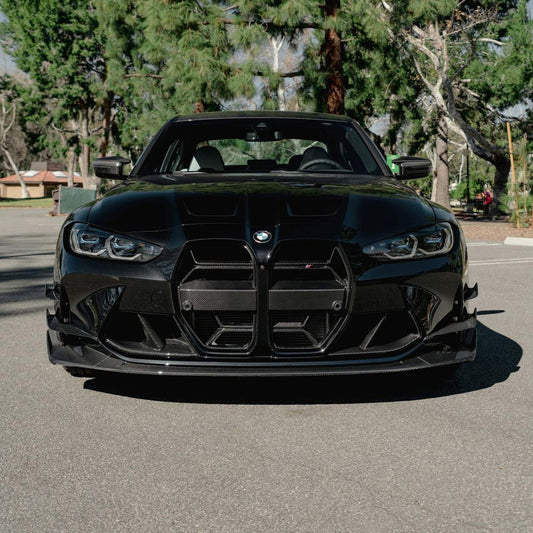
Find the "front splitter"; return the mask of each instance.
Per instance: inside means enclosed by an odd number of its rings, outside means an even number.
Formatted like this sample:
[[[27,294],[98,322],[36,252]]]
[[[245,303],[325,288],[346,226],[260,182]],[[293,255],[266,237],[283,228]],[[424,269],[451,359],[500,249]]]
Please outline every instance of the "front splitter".
[[[55,334],[47,333],[48,354],[51,363],[71,367],[87,368],[97,371],[147,375],[204,376],[252,377],[267,376],[277,377],[369,374],[387,373],[426,369],[434,367],[473,361],[477,351],[466,346],[454,351],[430,350],[426,352],[395,361],[356,362],[352,360],[291,361],[253,362],[179,361],[159,362],[151,364],[124,361],[95,349],[88,345],[71,347],[63,345],[58,341]],[[476,346],[475,339],[476,332],[474,328],[472,334],[470,346]]]

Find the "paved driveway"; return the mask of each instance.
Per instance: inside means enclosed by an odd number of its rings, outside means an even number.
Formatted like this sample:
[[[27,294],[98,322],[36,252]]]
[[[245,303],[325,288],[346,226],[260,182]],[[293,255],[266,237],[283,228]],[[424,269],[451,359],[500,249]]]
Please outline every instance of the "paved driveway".
[[[0,406],[0,531],[42,532],[49,531],[172,531],[323,532],[532,531],[532,460],[533,248],[505,246],[497,243],[473,243],[470,248],[472,277],[480,281],[480,295],[476,302],[480,313],[478,358],[447,383],[434,383],[413,375],[316,379],[122,379],[109,382],[76,379],[48,363],[46,354],[43,285],[51,280],[54,240],[62,219],[47,217],[46,210],[0,209]]]

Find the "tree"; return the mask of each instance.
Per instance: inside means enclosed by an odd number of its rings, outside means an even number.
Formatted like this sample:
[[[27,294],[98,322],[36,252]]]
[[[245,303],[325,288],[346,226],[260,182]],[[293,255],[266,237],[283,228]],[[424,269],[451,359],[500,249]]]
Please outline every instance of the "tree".
[[[140,0],[121,0],[114,2],[95,0],[100,39],[107,44],[103,52],[108,70],[107,83],[115,95],[115,103],[120,112],[120,122],[116,139],[134,155],[143,147],[157,124],[161,125],[173,115],[193,112],[195,105],[206,110],[220,110],[223,102],[243,93],[252,98],[254,92],[253,75],[244,68],[238,68],[233,62],[235,47],[229,29],[228,8],[219,2]]]
[[[494,210],[505,191],[510,164],[506,149],[497,143],[503,139],[494,134],[494,127],[484,131],[483,123],[476,123],[483,112],[483,121],[495,124],[500,120],[497,111],[469,88],[470,79],[463,76],[466,70],[475,63],[489,69],[486,53],[488,48],[496,42],[493,38],[494,31],[506,33],[505,22],[512,13],[517,2],[507,1],[466,1],[461,3],[445,0],[430,0],[423,2],[416,0],[406,0],[390,3],[382,0],[383,18],[389,28],[391,38],[412,62],[420,78],[431,97],[440,118],[439,123],[442,133],[445,120],[464,136],[474,154],[491,163],[495,169],[494,182]],[[446,203],[446,188],[442,184],[438,186],[440,201]],[[445,168],[441,168],[436,174],[447,180]],[[443,151],[438,158],[443,166]],[[443,150],[443,143],[438,146]]]
[[[16,158],[13,153],[13,146],[14,132],[17,127],[17,100],[13,90],[11,90],[9,80],[2,79],[0,86],[0,152],[5,158],[9,169],[17,176],[21,189],[23,198],[30,198],[30,193],[20,173],[18,164]]]
[[[14,58],[18,67],[29,75],[32,83],[33,98],[39,99],[43,103],[49,101],[51,107],[41,106],[40,121],[69,135],[80,150],[80,171],[86,187],[91,185],[89,165],[91,149],[98,145],[100,155],[105,154],[111,126],[111,112],[114,96],[106,87],[107,68],[102,53],[102,43],[97,36],[97,22],[94,8],[90,0],[81,0],[74,2],[64,2],[60,0],[0,0],[0,8],[8,20],[1,25],[2,42]]]

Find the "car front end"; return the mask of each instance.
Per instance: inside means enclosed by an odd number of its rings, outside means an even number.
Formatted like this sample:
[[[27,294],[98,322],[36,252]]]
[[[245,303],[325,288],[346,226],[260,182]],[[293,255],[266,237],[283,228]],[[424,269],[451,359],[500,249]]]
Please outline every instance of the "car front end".
[[[447,210],[419,198],[394,178],[350,179],[324,185],[324,176],[294,176],[289,184],[283,174],[266,178],[243,179],[226,176],[223,188],[217,179],[167,185],[134,182],[123,186],[94,204],[75,211],[66,221],[59,236],[54,281],[47,293],[54,301],[54,312],[48,315],[48,350],[50,360],[81,376],[100,371],[145,374],[255,376],[262,375],[284,376],[391,372],[463,363],[476,357],[476,313],[469,310],[469,300],[477,294],[477,287],[469,287],[467,247],[459,225]]]

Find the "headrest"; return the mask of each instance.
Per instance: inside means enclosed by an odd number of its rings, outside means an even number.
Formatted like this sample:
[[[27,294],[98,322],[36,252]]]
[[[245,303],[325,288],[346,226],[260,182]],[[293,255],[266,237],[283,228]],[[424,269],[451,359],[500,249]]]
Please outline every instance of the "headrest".
[[[189,171],[197,171],[201,169],[211,169],[217,171],[224,171],[224,164],[219,151],[215,147],[209,146],[204,146],[197,149],[193,157],[189,166]]]
[[[304,152],[300,163],[300,167],[311,161],[315,160],[324,159],[329,160],[331,159],[326,150],[320,147],[311,146],[307,148]]]
[[[294,170],[298,169],[301,163],[303,155],[301,154],[296,154],[291,157],[288,162],[288,169],[290,170]]]

